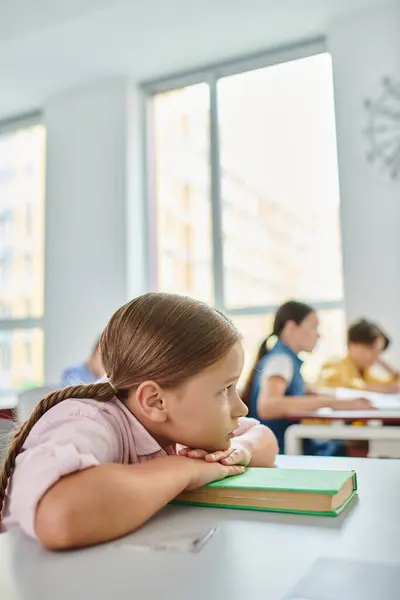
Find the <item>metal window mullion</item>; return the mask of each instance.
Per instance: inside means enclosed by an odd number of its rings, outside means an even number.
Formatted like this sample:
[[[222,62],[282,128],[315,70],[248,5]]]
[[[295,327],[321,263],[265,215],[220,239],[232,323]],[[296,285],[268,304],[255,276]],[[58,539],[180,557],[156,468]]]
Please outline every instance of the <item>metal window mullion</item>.
[[[43,317],[33,318],[25,318],[17,319],[19,318],[9,319],[11,318],[4,319],[0,318],[0,331],[10,331],[15,330],[26,329],[43,328],[43,324],[44,320]]]
[[[240,307],[230,308],[228,307],[224,310],[231,316],[254,316],[258,315],[271,314],[275,313],[279,306],[280,305],[260,305],[258,306]],[[314,309],[318,311],[344,309],[344,300],[338,300],[336,301],[326,301],[308,302]]]
[[[215,75],[211,75],[209,80],[210,92],[210,176],[212,231],[212,270],[214,294],[214,303],[217,308],[223,310],[225,306],[224,279],[223,242],[222,210],[221,191],[221,182],[220,159],[218,105],[217,84],[218,80]]]
[[[145,268],[145,274],[147,291],[157,291],[159,282],[158,279],[158,246],[157,237],[158,219],[159,219],[156,193],[156,156],[155,141],[154,118],[154,96],[143,94],[142,101],[143,137],[142,144],[144,160],[143,201],[144,199],[143,214],[145,226],[144,229],[145,259],[146,263]]]
[[[42,114],[40,111],[37,111],[26,114],[18,115],[18,116],[0,120],[0,135],[8,134],[20,129],[24,128],[28,128],[42,123]]]
[[[325,37],[318,37],[305,40],[300,40],[291,44],[268,47],[258,52],[236,56],[230,59],[200,66],[153,80],[140,82],[141,88],[146,94],[151,95],[196,84],[205,81],[209,81],[212,75],[223,77],[258,69],[315,55],[327,51]]]

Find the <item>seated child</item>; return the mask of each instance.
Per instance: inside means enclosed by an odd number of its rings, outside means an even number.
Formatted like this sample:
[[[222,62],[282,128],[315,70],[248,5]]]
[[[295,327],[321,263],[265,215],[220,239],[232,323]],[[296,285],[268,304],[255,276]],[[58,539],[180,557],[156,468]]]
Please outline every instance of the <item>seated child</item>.
[[[399,373],[389,365],[383,361],[381,355],[390,346],[390,341],[386,334],[374,323],[361,319],[350,326],[348,330],[348,354],[343,359],[326,363],[321,370],[319,381],[321,387],[331,387],[350,388],[383,393],[396,393],[400,391],[399,378]]]
[[[95,383],[68,387],[52,393],[44,398],[14,436],[0,474],[0,516],[5,530],[20,529],[51,549],[75,548],[112,540],[135,530],[183,491],[195,489],[213,481],[241,473],[246,466],[273,467],[278,448],[272,431],[255,420],[246,418],[247,410],[236,389],[243,367],[244,357],[241,336],[233,325],[222,313],[194,299],[170,294],[146,294],[124,305],[112,317],[100,339],[101,356],[107,378]]]
[[[306,412],[312,412],[324,407],[335,409],[359,410],[371,408],[370,402],[362,398],[346,400],[337,400],[334,396],[316,394],[314,390],[304,381],[301,370],[303,362],[298,355],[303,352],[313,352],[319,337],[319,321],[317,313],[312,307],[297,301],[289,301],[279,307],[275,316],[272,333],[260,346],[253,368],[245,385],[242,396],[249,407],[250,414],[272,429],[278,440],[280,453],[285,453],[285,433],[288,427],[294,423],[293,415]],[[320,443],[311,440],[305,444],[303,450],[305,454],[317,454],[328,455],[340,453],[342,449],[336,442]],[[269,348],[269,340],[273,335],[277,341],[273,347]]]

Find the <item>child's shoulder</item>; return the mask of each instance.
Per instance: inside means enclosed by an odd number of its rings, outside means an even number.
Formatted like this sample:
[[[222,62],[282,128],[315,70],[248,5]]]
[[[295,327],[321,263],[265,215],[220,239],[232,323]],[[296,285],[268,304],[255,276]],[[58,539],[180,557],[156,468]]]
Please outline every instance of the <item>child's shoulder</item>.
[[[120,416],[121,410],[113,401],[107,402],[102,402],[92,399],[75,399],[71,398],[63,401],[49,409],[40,419],[36,424],[31,432],[37,434],[54,424],[61,425],[75,422],[80,419],[87,419],[105,425],[110,424],[114,424],[116,420]]]
[[[68,398],[50,409],[46,414],[52,414],[53,416],[61,414],[72,416],[76,416],[97,417],[106,403],[100,402],[91,398],[84,399]]]

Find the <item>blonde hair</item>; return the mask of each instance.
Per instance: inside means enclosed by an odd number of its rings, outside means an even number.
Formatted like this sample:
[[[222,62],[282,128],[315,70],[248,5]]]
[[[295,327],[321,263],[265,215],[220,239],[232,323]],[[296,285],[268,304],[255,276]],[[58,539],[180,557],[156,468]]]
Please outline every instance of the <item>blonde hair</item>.
[[[203,303],[190,298],[171,294],[151,293],[139,297],[121,307],[111,318],[100,339],[101,356],[105,371],[110,381],[70,387],[50,393],[40,401],[28,420],[22,425],[13,437],[0,473],[0,518],[8,486],[18,457],[32,428],[46,412],[64,400],[89,398],[104,402],[110,401],[117,393],[119,400],[124,401],[130,392],[147,380],[153,380],[163,387],[174,388],[225,356],[240,337],[235,327],[223,314]]]

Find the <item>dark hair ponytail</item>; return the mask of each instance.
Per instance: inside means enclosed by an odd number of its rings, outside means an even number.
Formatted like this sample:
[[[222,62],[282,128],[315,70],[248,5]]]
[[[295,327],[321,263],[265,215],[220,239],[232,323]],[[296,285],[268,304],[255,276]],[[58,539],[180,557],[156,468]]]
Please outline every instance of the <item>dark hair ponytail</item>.
[[[256,371],[259,363],[264,356],[269,353],[268,342],[273,337],[280,337],[288,321],[291,321],[300,325],[308,315],[314,312],[313,308],[306,304],[293,300],[285,303],[279,307],[275,315],[272,332],[261,344],[259,348],[254,362],[242,391],[241,396],[246,405],[250,408],[250,397],[253,386]]]

